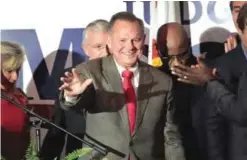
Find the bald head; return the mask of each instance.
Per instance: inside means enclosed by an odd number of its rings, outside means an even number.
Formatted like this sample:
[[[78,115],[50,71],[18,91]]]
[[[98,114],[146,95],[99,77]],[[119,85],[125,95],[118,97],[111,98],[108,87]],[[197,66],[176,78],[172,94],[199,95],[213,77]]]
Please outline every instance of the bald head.
[[[168,23],[161,26],[158,31],[157,38],[157,42],[158,46],[163,47],[165,47],[167,50],[168,55],[179,55],[179,54],[184,52],[188,49],[189,45],[188,37],[186,32],[182,26],[178,23],[172,22],[174,23]]]

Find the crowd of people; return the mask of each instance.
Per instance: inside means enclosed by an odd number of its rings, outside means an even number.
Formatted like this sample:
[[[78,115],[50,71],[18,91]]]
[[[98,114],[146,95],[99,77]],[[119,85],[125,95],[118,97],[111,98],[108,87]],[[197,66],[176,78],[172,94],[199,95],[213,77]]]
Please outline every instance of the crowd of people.
[[[120,12],[113,15],[109,22],[101,19],[89,23],[83,33],[82,47],[89,60],[71,68],[66,69],[64,75],[61,74],[60,91],[53,109],[52,121],[74,134],[96,145],[100,142],[106,148],[111,148],[125,154],[125,158],[111,151],[105,156],[110,160],[126,159],[134,160],[247,160],[247,131],[246,127],[247,121],[247,98],[245,98],[247,78],[247,1],[231,1],[230,6],[234,23],[238,33],[232,35],[222,44],[224,49],[220,54],[208,53],[195,57],[191,49],[189,37],[181,24],[174,22],[164,24],[158,29],[156,47],[163,65],[156,68],[140,60],[143,53],[145,37],[143,21],[130,12]],[[1,99],[1,155],[8,160],[19,160],[24,158],[25,151],[29,143],[29,127],[28,123],[29,115],[8,101]],[[25,51],[19,44],[7,41],[1,41],[1,92],[18,102],[25,105],[28,103],[26,95],[15,86],[19,71],[24,61]],[[64,146],[67,154],[84,146],[81,142],[54,128],[50,128],[46,136],[39,154],[41,159],[50,160],[60,156]]]

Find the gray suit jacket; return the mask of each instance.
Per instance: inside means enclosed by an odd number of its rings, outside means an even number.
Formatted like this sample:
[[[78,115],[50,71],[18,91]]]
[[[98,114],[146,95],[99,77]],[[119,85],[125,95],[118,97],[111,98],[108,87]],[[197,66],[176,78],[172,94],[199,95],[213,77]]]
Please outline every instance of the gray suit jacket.
[[[93,78],[93,84],[84,93],[79,96],[78,100],[74,103],[69,103],[64,100],[63,93],[61,93],[60,100],[63,109],[74,108],[82,112],[85,108],[87,112],[86,117],[86,133],[96,140],[127,155],[123,159],[127,160],[129,155],[130,155],[131,160],[184,160],[184,154],[177,122],[174,115],[175,113],[175,106],[172,93],[172,82],[171,78],[157,69],[143,62],[139,62],[139,69],[140,73],[139,86],[137,90],[137,112],[134,132],[131,136],[130,133],[128,119],[128,114],[125,105],[125,101],[122,86],[122,82],[115,63],[111,55],[107,57],[93,60],[81,64],[76,67],[76,69],[80,74],[82,79]],[[110,152],[106,157],[110,160],[118,160],[122,158]]]

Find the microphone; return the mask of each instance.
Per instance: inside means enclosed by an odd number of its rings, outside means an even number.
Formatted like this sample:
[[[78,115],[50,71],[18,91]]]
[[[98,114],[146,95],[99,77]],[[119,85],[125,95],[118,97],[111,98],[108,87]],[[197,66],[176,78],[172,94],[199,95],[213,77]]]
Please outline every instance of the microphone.
[[[97,150],[97,158],[100,154],[100,157],[105,157],[109,151],[103,146],[99,144],[98,144],[99,146],[98,146],[83,139],[73,134],[59,126],[45,118],[37,114],[31,110],[27,108],[28,107],[15,101],[8,97],[5,93],[1,92],[1,98],[13,104],[15,104],[16,107],[20,108],[29,114],[35,117],[36,117],[41,120],[41,121],[46,123],[54,127],[67,134],[80,141],[85,145],[86,145],[91,148],[93,148],[96,152]],[[100,145],[102,147],[99,147]]]

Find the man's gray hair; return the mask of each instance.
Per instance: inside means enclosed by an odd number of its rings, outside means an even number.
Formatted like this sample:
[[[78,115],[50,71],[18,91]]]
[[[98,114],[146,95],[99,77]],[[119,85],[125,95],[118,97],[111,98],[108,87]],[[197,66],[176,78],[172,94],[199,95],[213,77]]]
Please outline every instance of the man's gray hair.
[[[131,22],[138,22],[138,23],[140,26],[142,33],[145,34],[144,24],[142,20],[134,15],[133,13],[124,11],[123,12],[119,12],[113,15],[110,20],[109,25],[109,30],[111,30],[116,22],[116,21],[121,20]]]
[[[88,32],[89,30],[97,32],[106,32],[104,33],[108,32],[109,28],[109,22],[105,20],[101,19],[97,19],[99,20],[96,20],[92,22],[87,25],[83,32],[83,44],[86,41]]]

